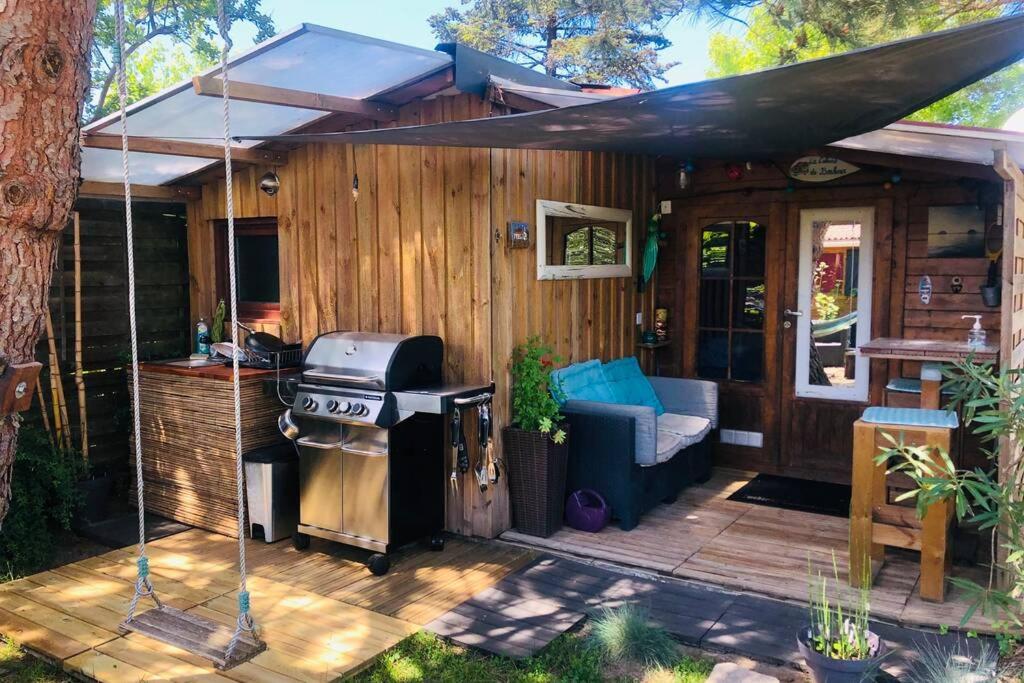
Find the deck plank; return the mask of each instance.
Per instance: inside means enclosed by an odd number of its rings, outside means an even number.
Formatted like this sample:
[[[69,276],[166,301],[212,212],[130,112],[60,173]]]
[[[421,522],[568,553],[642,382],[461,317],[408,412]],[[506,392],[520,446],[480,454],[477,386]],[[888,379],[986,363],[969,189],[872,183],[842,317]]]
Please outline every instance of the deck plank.
[[[858,599],[855,591],[846,585],[848,572],[848,519],[762,506],[727,499],[748,481],[754,474],[718,468],[709,483],[685,489],[674,504],[658,506],[643,516],[638,527],[626,533],[612,525],[595,534],[565,528],[545,539],[527,536],[511,530],[500,537],[504,540],[569,556],[604,561],[685,579],[796,602],[806,603],[808,570],[829,577],[833,576],[833,558],[839,573],[839,590],[845,603],[852,604]],[[950,590],[945,604],[922,602],[917,593],[919,570],[916,554],[890,549],[870,595],[873,616],[902,623],[933,627],[958,624],[968,605],[962,591]],[[975,615],[968,627],[983,632],[993,632],[993,622],[982,615]]]

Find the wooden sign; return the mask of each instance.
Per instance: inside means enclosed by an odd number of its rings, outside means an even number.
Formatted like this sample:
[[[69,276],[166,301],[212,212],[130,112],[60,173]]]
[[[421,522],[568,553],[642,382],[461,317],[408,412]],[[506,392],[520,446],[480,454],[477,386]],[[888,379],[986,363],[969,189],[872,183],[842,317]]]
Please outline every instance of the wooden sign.
[[[819,156],[805,156],[794,161],[790,166],[789,175],[794,179],[806,182],[824,182],[840,178],[860,170],[857,166],[833,157]]]
[[[27,362],[29,363],[7,365],[0,377],[0,416],[24,411],[30,407],[36,381],[42,366],[37,362]]]

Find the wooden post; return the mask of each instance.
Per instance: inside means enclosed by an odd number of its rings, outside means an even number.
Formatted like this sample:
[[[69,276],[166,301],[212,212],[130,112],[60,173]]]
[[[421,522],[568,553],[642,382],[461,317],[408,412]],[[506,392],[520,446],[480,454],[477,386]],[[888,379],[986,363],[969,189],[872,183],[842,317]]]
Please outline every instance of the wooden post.
[[[952,514],[952,501],[946,500],[931,504],[923,519],[921,542],[921,565],[920,594],[922,599],[935,602],[943,602],[945,597],[945,575],[951,565],[952,552],[950,538],[948,532]],[[930,451],[938,467],[939,460],[936,454],[939,448],[949,454],[952,430],[946,429],[934,429],[925,431],[925,443],[932,447]]]
[[[922,409],[940,409],[941,402],[940,398],[941,390],[941,381],[921,379],[921,398],[920,405]]]
[[[1018,368],[1024,366],[1024,237],[1024,174],[1006,149],[994,151],[994,168],[1004,181],[1003,204],[1003,237],[1001,286],[1000,361],[1003,367]],[[1020,458],[1023,445],[1016,439],[1007,436],[1000,439],[999,448],[999,476],[1002,483],[1021,476]],[[996,564],[1004,568],[1008,552],[1003,542],[996,543]],[[999,584],[1005,588],[1010,586],[1014,578],[1001,570],[997,577]],[[1004,524],[995,531],[1004,539],[1008,533]],[[1019,481],[1015,491],[1024,489]]]
[[[875,425],[858,420],[854,425],[852,477],[852,490],[849,535],[849,581],[851,586],[860,587],[874,575],[875,563],[881,564],[884,560],[884,546],[873,542],[873,509],[876,503],[875,499],[880,487],[882,498],[880,502],[884,502],[885,480],[885,468],[875,464],[874,458],[878,451],[875,440]]]
[[[82,362],[82,341],[83,337],[82,324],[81,276],[80,214],[76,210],[73,214],[74,263],[74,289],[75,335],[74,345],[75,357],[75,379],[79,408],[81,455],[87,467],[89,459],[89,448],[86,401],[86,394]]]

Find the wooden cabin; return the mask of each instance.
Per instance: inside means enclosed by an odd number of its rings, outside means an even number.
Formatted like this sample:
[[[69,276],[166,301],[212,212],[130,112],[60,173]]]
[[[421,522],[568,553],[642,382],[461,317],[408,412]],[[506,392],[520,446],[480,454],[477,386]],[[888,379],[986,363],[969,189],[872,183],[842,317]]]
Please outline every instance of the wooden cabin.
[[[763,472],[822,482],[849,483],[853,423],[867,405],[900,405],[908,399],[886,385],[919,376],[920,363],[861,359],[856,348],[871,337],[964,341],[975,313],[1005,362],[1020,363],[1024,338],[1024,134],[900,122],[823,146],[748,159],[598,151],[285,141],[238,142],[232,185],[241,274],[240,318],[250,326],[307,345],[318,335],[338,329],[435,334],[445,339],[445,376],[451,382],[495,382],[496,450],[501,453],[500,428],[509,423],[509,362],[515,346],[534,334],[551,344],[563,363],[637,355],[648,373],[708,379],[719,384],[721,425],[714,437],[715,465],[738,473]],[[613,95],[548,78],[461,47],[424,51],[305,25],[238,58],[232,69],[233,131],[260,135],[340,133],[491,118],[610,99]],[[213,145],[173,140],[168,116],[219,107],[217,80],[208,74],[133,106],[131,151],[140,168],[136,198],[180,199],[187,208],[190,320],[210,319],[226,291],[225,179]],[[629,277],[539,278],[537,204],[541,200],[626,210],[631,216]],[[390,83],[361,84],[350,92],[306,93],[318,79],[308,64],[258,77],[260,60],[304,44],[349,51],[366,61],[389,55]],[[513,526],[505,478],[482,493],[467,476],[447,500],[447,529],[459,535],[495,538]],[[117,122],[105,118],[85,130],[85,191],[116,195]],[[659,212],[663,234],[652,283],[638,286],[648,220]],[[656,308],[668,310],[668,344],[641,347],[642,333],[653,329]],[[979,292],[992,267],[1002,287],[1001,304],[986,307]],[[657,547],[657,537],[639,527],[633,546],[640,557]],[[977,445],[967,439],[957,446],[965,464],[978,461]],[[614,560],[598,541],[572,551]],[[525,228],[526,248],[511,244],[511,234]],[[936,612],[917,619],[941,623]],[[197,136],[216,129],[208,120]]]

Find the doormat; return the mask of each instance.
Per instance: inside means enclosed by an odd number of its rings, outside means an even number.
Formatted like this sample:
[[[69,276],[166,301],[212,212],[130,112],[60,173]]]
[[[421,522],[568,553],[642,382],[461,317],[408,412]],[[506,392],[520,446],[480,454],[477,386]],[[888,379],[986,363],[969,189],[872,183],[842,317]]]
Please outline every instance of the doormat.
[[[813,481],[769,474],[759,474],[749,482],[730,496],[728,500],[784,509],[814,513],[838,517],[848,517],[851,497],[851,487],[847,485]]]

